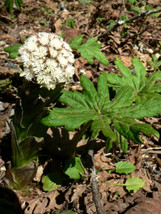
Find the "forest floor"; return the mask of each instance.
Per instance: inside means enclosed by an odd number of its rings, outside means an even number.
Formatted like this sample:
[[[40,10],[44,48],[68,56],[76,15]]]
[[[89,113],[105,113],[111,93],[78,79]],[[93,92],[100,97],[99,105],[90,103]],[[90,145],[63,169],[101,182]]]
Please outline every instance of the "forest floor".
[[[17,94],[17,87],[19,87],[15,81],[15,76],[19,71],[19,65],[15,59],[10,59],[8,53],[4,51],[4,48],[17,44],[22,44],[23,40],[38,32],[51,32],[60,35],[64,34],[66,43],[78,35],[84,34],[84,40],[94,37],[97,37],[102,46],[101,50],[110,62],[108,66],[100,64],[96,59],[92,66],[76,52],[75,71],[76,80],[73,89],[79,89],[81,69],[85,70],[85,75],[95,83],[101,72],[111,73],[118,73],[114,62],[118,56],[126,66],[132,69],[132,65],[131,61],[135,55],[139,58],[146,68],[148,74],[157,71],[146,62],[151,61],[154,54],[161,61],[161,11],[156,18],[153,15],[138,17],[129,24],[125,25],[121,25],[106,34],[110,22],[120,20],[119,15],[130,18],[138,14],[135,11],[138,7],[142,13],[148,5],[151,9],[156,9],[160,4],[160,0],[156,0],[136,1],[134,4],[136,8],[132,10],[130,1],[123,1],[119,0],[115,1],[108,0],[98,1],[92,1],[87,4],[80,3],[89,1],[76,1],[28,0],[24,0],[25,4],[19,12],[15,6],[12,13],[8,12],[4,5],[4,1],[0,1],[0,144],[0,180],[1,186],[5,186],[5,178],[7,166],[11,160],[10,141],[10,129],[7,122],[13,111]],[[96,213],[117,214],[125,213],[128,214],[157,214],[161,213],[161,140],[153,137],[142,136],[144,143],[143,145],[137,145],[130,141],[128,152],[124,155],[119,149],[112,153],[106,153],[105,143],[96,139],[93,143],[95,152],[93,162],[95,167],[99,172],[97,182],[99,189],[99,195],[103,211],[98,208],[93,198],[94,191],[91,182],[90,170],[87,166],[85,179],[77,181],[71,181],[50,192],[43,191],[40,179],[35,180],[29,190],[29,194],[25,195],[20,191],[14,189],[22,208],[24,214],[32,214],[55,213],[71,210],[75,213],[80,214],[92,214]],[[105,181],[117,183],[123,183],[128,176],[115,173],[109,173],[109,169],[113,169],[114,164],[119,161],[129,161],[136,166],[136,170],[130,175],[144,179],[145,187],[134,193],[129,192],[122,186],[117,186],[107,185]],[[59,158],[54,159],[51,154],[50,159],[42,162],[41,166],[44,172],[55,170],[60,160]],[[87,157],[87,153],[88,144],[87,140],[83,140],[78,144],[77,155],[82,157],[83,163],[88,161]],[[160,132],[161,128],[160,117],[148,118],[147,121]],[[8,201],[13,201],[13,194],[5,196]],[[4,199],[4,193],[0,192],[0,198]],[[67,22],[70,17],[72,20],[72,24]],[[18,209],[16,213],[22,213]]]

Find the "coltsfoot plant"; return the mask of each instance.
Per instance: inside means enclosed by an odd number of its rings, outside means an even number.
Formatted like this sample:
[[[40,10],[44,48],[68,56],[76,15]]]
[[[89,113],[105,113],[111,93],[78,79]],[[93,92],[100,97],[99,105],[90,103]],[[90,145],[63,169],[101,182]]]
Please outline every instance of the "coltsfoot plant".
[[[62,38],[54,34],[42,32],[28,38],[22,46],[18,45],[10,47],[5,51],[8,51],[12,57],[19,55],[18,59],[22,64],[23,69],[19,76],[24,77],[22,86],[18,88],[18,94],[15,109],[15,113],[12,118],[11,127],[11,135],[12,157],[10,171],[9,173],[15,188],[21,188],[27,185],[32,179],[36,171],[37,164],[35,164],[38,158],[38,151],[42,145],[39,141],[41,137],[44,137],[47,129],[40,121],[45,110],[44,108],[47,107],[59,97],[64,83],[71,81],[75,70],[74,65],[74,56],[70,47]],[[27,171],[27,176],[21,176],[26,173]]]
[[[134,119],[141,119],[145,117],[149,117],[156,116],[160,114],[161,96],[155,96],[148,99],[140,100],[140,103],[135,103],[133,98],[134,94],[134,87],[133,87],[126,83],[120,87],[113,99],[111,98],[107,81],[107,75],[103,72],[99,77],[97,83],[97,91],[92,83],[88,78],[82,75],[80,78],[81,85],[84,91],[81,93],[77,91],[68,91],[64,90],[62,95],[58,100],[68,106],[67,108],[54,108],[50,110],[49,115],[42,119],[41,121],[44,125],[49,126],[65,126],[68,131],[76,129],[81,127],[81,133],[82,135],[86,132],[89,127],[91,127],[92,137],[97,137],[100,131],[101,131],[106,138],[110,138],[115,142],[116,138],[115,130],[126,139],[130,139],[137,143],[142,143],[139,134],[143,133],[146,135],[155,135],[159,138],[159,133],[148,124],[138,122]],[[73,152],[76,147],[76,143],[74,143]],[[82,129],[84,130],[82,133]]]
[[[25,41],[24,45],[19,48],[19,57],[20,55],[19,61],[23,63],[23,72],[20,74],[30,81],[33,80],[37,82],[41,86],[47,87],[49,89],[54,89],[57,83],[68,82],[72,79],[75,69],[73,65],[75,60],[73,55],[72,50],[68,44],[68,43],[64,42],[62,38],[52,33],[41,32],[30,37]]]

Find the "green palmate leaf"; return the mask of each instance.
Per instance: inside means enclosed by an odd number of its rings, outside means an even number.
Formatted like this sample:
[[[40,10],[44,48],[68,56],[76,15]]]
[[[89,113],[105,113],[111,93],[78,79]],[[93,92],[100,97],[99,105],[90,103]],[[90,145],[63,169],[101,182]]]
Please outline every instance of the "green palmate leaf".
[[[108,60],[104,54],[100,51],[101,45],[102,44],[97,43],[97,37],[94,37],[89,39],[83,44],[82,45],[84,35],[83,35],[76,37],[70,41],[70,47],[73,49],[77,49],[78,51],[84,59],[85,59],[91,64],[93,64],[95,58],[101,63],[105,65],[107,65],[109,64]]]
[[[151,117],[159,115],[161,111],[160,108],[161,103],[161,99],[160,97],[158,98],[152,98],[148,100],[143,100],[142,103],[136,104],[136,105],[125,108],[121,108],[120,110],[116,109],[112,112],[113,116],[113,118],[116,117],[119,119],[119,117],[124,118],[122,117],[127,118],[125,117],[130,118],[141,119],[145,117]]]
[[[71,40],[69,44],[70,46],[73,50],[78,49],[81,45],[83,41],[84,34],[81,35],[76,37]]]
[[[87,122],[90,120],[95,120],[97,117],[96,112],[92,110],[78,109],[66,109],[54,108],[46,118],[44,118],[41,120],[44,125],[51,126],[60,126],[65,125],[67,130],[69,131],[75,129],[75,128],[79,128],[82,124]],[[77,121],[76,119],[77,117]]]
[[[135,193],[141,188],[144,188],[145,184],[145,183],[141,178],[137,177],[131,177],[127,179],[124,185],[126,186],[126,188],[129,192],[132,191]]]
[[[78,48],[78,51],[84,59],[88,59],[86,60],[91,64],[95,63],[94,62],[93,59],[95,58],[101,63],[105,65],[108,65],[109,63],[107,59],[104,54],[100,51],[101,46],[102,45],[97,43],[97,37],[96,37],[89,39],[82,45]]]
[[[143,143],[139,136],[140,133],[144,133],[146,135],[152,135],[152,134],[157,136],[158,137],[159,137],[159,133],[148,124],[140,124],[136,122],[131,119],[127,118],[124,118],[120,119],[114,119],[113,122],[115,127],[118,132],[126,138],[129,139],[133,140],[135,142],[139,143]]]
[[[91,131],[93,131],[92,137],[97,137],[95,136],[95,132],[98,133],[99,133],[100,129],[104,135],[105,136],[111,138],[112,140],[116,140],[116,138],[115,134],[112,130],[110,126],[111,122],[107,117],[100,117],[97,120],[93,121],[93,122],[91,126]]]
[[[141,102],[141,100],[146,99],[157,97],[161,98],[160,91],[161,93],[161,84],[157,83],[158,80],[161,80],[161,72],[156,72],[152,74],[147,78],[146,77],[146,70],[143,65],[139,60],[138,58],[134,57],[135,58],[131,61],[134,67],[135,74],[132,74],[131,70],[124,65],[121,60],[117,58],[117,59],[115,63],[121,72],[122,76],[115,74],[105,74],[107,79],[108,85],[114,87],[118,92],[118,89],[124,86],[128,85],[132,87],[134,91],[133,96],[132,98],[137,102]]]
[[[127,161],[121,161],[119,162],[114,164],[116,167],[116,172],[122,174],[123,173],[127,174],[131,173],[135,170],[135,166],[131,163]]]
[[[143,133],[147,135],[154,135],[159,136],[159,133],[150,126],[151,125],[136,122],[134,119],[141,119],[147,117],[156,116],[160,114],[161,99],[157,98],[152,98],[148,100],[143,100],[143,103],[134,104],[131,98],[133,94],[134,89],[132,87],[128,86],[121,87],[115,97],[111,101],[110,97],[107,82],[106,75],[102,74],[98,77],[97,86],[97,90],[89,79],[82,75],[80,79],[81,85],[84,89],[82,93],[74,91],[64,91],[62,95],[59,100],[63,103],[70,107],[66,108],[54,108],[50,111],[49,115],[41,120],[42,123],[48,126],[60,126],[65,125],[67,130],[72,130],[76,128],[79,128],[82,124],[90,122],[92,134],[93,137],[97,137],[100,131],[107,137],[113,140],[113,141],[117,141],[117,137],[116,133],[124,136],[123,140],[127,139],[131,139],[137,143],[142,143],[139,136],[140,133]]]
[[[75,159],[71,158],[73,159],[68,159],[66,162],[65,168],[64,170],[65,174],[69,176],[71,180],[72,179],[77,180],[81,178],[82,178],[83,175],[85,175],[85,173],[81,159],[78,157],[73,158]]]

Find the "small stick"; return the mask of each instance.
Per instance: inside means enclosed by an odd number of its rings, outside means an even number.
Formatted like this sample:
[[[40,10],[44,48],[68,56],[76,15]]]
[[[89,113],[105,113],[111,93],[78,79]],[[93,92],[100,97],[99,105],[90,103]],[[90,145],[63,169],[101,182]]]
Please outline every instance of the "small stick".
[[[161,41],[161,39],[159,38],[146,37],[140,37],[142,38],[137,38],[137,40],[143,40],[141,39],[148,40],[152,40]]]
[[[118,21],[110,30],[107,30],[107,32],[102,34],[98,36],[98,40],[99,39],[108,35],[112,32],[110,31],[113,31],[120,26],[124,25],[126,23],[131,22],[141,17],[144,17],[149,15],[152,14],[161,12],[161,9],[153,9],[155,10],[146,11],[142,12],[139,14],[132,17],[127,20],[122,21]]]
[[[92,170],[91,176],[92,180],[92,185],[91,183],[92,188],[93,200],[95,204],[96,208],[97,214],[103,214],[105,213],[101,204],[100,196],[99,191],[98,185],[97,184],[97,180],[96,169],[93,163],[93,157],[94,153],[93,149],[89,149],[88,154],[90,155],[92,162],[93,165]]]
[[[159,150],[160,149],[161,151],[161,147],[149,147],[151,148],[141,149],[141,151],[145,152],[149,150]]]
[[[143,151],[144,153],[153,154],[161,154],[161,151]]]

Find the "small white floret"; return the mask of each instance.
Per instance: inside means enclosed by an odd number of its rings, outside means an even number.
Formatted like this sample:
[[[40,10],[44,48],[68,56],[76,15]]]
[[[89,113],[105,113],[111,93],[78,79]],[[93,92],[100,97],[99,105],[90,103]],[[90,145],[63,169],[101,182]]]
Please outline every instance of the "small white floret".
[[[68,65],[68,60],[61,54],[59,54],[57,58],[59,62],[62,66],[63,67]]]
[[[50,51],[51,58],[55,58],[58,54],[58,51],[51,47],[49,47],[49,51]]]
[[[42,32],[38,33],[38,35],[39,39],[38,39],[41,44],[45,46],[46,45],[49,43],[49,34],[45,32]]]

